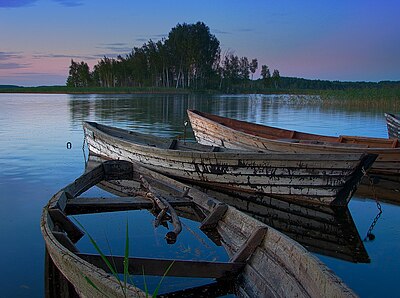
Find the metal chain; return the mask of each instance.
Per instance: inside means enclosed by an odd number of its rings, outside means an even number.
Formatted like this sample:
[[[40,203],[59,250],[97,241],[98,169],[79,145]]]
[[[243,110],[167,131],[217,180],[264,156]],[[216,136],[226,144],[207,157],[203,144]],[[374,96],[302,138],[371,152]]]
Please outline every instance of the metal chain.
[[[82,148],[85,165],[85,169],[86,168],[88,160],[86,157],[85,149],[86,139],[84,135],[83,141]]]
[[[365,238],[364,237],[364,241],[371,241],[375,239],[375,235],[373,233],[372,235],[372,230],[373,230],[376,224],[382,213],[382,211],[381,206],[379,202],[377,202],[377,207],[379,211],[379,212],[374,219],[367,232],[367,234]]]
[[[362,168],[362,173],[363,171],[364,176],[366,176],[369,181],[372,188],[373,195],[373,199],[374,198],[379,212],[378,213],[375,217],[368,230],[365,239],[364,237],[364,241],[371,241],[375,239],[375,236],[372,232],[382,213],[382,209],[381,205],[378,200],[376,193],[374,182],[370,175],[366,172],[364,168]]]

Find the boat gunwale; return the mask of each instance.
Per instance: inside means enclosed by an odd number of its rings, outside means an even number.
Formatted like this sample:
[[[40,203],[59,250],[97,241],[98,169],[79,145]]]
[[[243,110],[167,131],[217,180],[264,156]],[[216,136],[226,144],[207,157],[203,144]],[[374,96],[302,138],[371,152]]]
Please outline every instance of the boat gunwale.
[[[239,155],[244,157],[241,159],[260,160],[275,160],[279,161],[286,160],[295,160],[304,159],[309,161],[320,160],[327,157],[333,157],[326,160],[345,161],[358,161],[367,154],[356,152],[351,154],[339,153],[284,153],[274,154],[263,152],[250,152],[247,150],[241,150],[227,149],[230,151],[220,152],[209,152],[161,148],[130,141],[108,133],[97,127],[97,125],[104,126],[108,129],[114,129],[120,132],[127,132],[129,131],[120,128],[103,125],[95,122],[84,122],[84,128],[99,134],[104,138],[110,140],[117,140],[129,147],[136,147],[140,148],[142,152],[147,152],[158,153],[159,156],[175,156],[179,155],[185,157],[211,159],[216,159],[237,160]],[[161,138],[156,136],[151,136],[155,138]],[[202,146],[211,147],[213,146],[202,145]]]

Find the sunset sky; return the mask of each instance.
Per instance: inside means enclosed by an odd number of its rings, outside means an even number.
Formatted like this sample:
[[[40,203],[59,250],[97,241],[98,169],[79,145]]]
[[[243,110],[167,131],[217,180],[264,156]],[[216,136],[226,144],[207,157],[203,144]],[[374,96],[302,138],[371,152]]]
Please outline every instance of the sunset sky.
[[[340,0],[330,1],[312,0],[296,1],[280,0],[213,0],[191,1],[187,0],[151,1],[119,0],[111,1],[89,0],[0,0],[0,84],[11,84],[25,86],[50,85],[65,85],[71,59],[87,62],[91,68],[102,56],[113,57],[128,54],[134,46],[139,47],[150,39],[156,41],[163,38],[179,23],[189,23],[204,22],[220,42],[222,52],[233,51],[239,57],[257,58],[260,66],[265,63],[271,69],[279,69],[281,76],[348,81],[367,81],[400,80],[400,1],[390,0],[376,1]]]

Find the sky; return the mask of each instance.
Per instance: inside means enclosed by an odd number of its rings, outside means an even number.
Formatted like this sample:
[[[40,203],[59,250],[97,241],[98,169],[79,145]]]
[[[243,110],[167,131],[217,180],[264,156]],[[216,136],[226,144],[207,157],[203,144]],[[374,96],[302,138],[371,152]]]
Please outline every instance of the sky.
[[[104,1],[100,0],[0,0],[0,84],[10,84],[24,86],[55,85],[65,85],[71,60],[87,62],[91,68],[103,57],[125,56],[135,47],[139,47],[151,39],[156,41],[166,37],[172,28],[178,24],[204,22],[220,42],[222,53],[232,52],[239,57],[257,58],[259,67],[255,79],[263,64],[272,69],[278,69],[281,76],[296,77],[312,79],[348,81],[363,81],[400,80],[400,0],[337,0],[333,1],[315,0],[168,0],[149,0],[145,1],[129,0]]]

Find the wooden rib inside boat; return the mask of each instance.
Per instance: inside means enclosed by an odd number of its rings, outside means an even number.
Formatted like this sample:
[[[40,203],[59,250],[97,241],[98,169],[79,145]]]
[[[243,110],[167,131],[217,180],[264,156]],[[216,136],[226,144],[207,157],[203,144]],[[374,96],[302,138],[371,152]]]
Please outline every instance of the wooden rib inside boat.
[[[146,204],[144,200],[150,200],[154,209],[158,205],[157,199],[170,205],[165,213],[160,209],[157,217],[169,214],[174,234],[178,224],[173,222],[180,219],[173,216],[174,211],[177,215],[179,206],[195,208],[196,217],[200,218],[199,229],[208,233],[217,234],[229,257],[229,262],[211,262],[130,257],[128,261],[129,272],[142,274],[136,269],[144,267],[146,274],[162,276],[173,261],[172,269],[166,273],[170,276],[212,277],[217,281],[234,283],[235,295],[242,297],[260,297],[264,296],[285,297],[355,297],[354,293],[324,265],[297,243],[281,233],[236,209],[221,202],[202,192],[135,164],[124,161],[107,161],[91,169],[54,195],[42,211],[41,228],[48,252],[55,265],[70,282],[81,297],[97,297],[100,292],[110,297],[123,297],[124,293],[115,277],[109,273],[100,255],[81,253],[75,244],[85,235],[81,229],[75,225],[68,215],[68,210],[87,210],[104,204],[112,206],[110,211],[117,210],[119,204],[127,209],[143,208]],[[133,192],[129,197],[89,199],[80,196],[89,188],[103,181],[111,182],[116,180],[127,181],[125,187]],[[132,285],[127,285],[126,297],[145,297],[145,293],[140,289]],[[124,257],[106,256],[109,260],[113,259],[117,272],[123,272]],[[188,293],[196,293],[201,289],[188,289]],[[219,285],[210,285],[210,289],[218,289]]]
[[[353,136],[327,136],[307,133],[241,121],[194,110],[188,110],[188,115],[197,141],[203,144],[215,146],[221,146],[229,148],[268,152],[319,153],[352,153],[359,152],[378,154],[379,155],[369,171],[371,173],[377,174],[396,175],[400,175],[400,142],[396,139],[390,139],[369,137]]]

